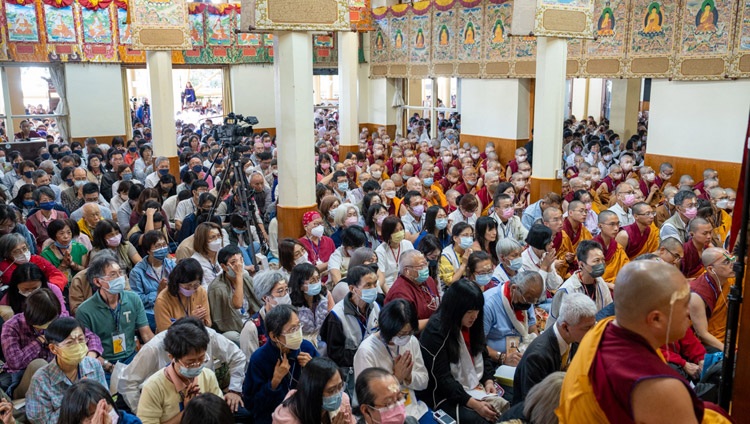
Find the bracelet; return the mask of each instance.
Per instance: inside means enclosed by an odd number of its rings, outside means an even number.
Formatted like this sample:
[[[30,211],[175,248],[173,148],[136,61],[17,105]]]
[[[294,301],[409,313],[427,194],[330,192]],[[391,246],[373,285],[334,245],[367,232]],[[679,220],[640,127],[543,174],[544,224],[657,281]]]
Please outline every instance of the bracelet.
[[[500,356],[500,364],[504,364],[504,363],[506,359],[506,354],[504,353],[502,353],[498,356]]]

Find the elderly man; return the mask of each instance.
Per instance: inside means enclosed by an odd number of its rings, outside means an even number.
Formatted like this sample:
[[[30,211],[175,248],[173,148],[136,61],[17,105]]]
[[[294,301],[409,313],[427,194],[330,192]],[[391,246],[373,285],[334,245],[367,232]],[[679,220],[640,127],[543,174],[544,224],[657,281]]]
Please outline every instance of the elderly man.
[[[224,398],[234,412],[242,403],[241,398],[242,384],[245,376],[246,356],[236,345],[213,329],[205,327],[201,321],[193,317],[185,317],[176,321],[170,328],[174,328],[185,325],[199,326],[208,332],[210,340],[206,354],[209,359],[204,366],[214,371],[218,367],[228,366],[229,371],[229,386]],[[142,346],[129,365],[125,368],[118,382],[118,390],[135,414],[140,397],[140,387],[149,377],[163,368],[164,364],[169,363],[170,359],[164,348],[164,339],[168,332],[164,330]]]
[[[653,252],[659,247],[659,230],[653,224],[655,214],[651,206],[645,202],[640,202],[632,206],[635,222],[622,228],[616,236],[616,241],[622,246],[630,260],[632,260],[641,254]]]
[[[524,353],[516,369],[513,387],[513,405],[524,401],[530,389],[554,372],[567,370],[570,362],[573,358],[577,347],[585,335],[596,323],[595,317],[597,309],[593,301],[583,293],[572,293],[564,298],[561,305],[559,318],[551,329],[547,325],[547,329],[538,337],[532,341]]]
[[[615,320],[605,319],[595,326],[579,346],[565,377],[560,397],[561,403],[556,413],[561,423],[661,423],[665,422],[676,423],[720,422],[730,422],[722,417],[717,406],[709,405],[698,398],[687,381],[669,366],[657,352],[660,346],[681,339],[690,325],[688,310],[690,291],[685,278],[673,267],[654,261],[636,261],[625,266],[618,276],[615,286]],[[622,358],[635,358],[637,366]]]
[[[629,262],[629,259],[621,245],[617,243],[616,237],[620,229],[620,222],[617,215],[609,209],[601,212],[598,217],[600,230],[600,234],[592,239],[597,242],[602,246],[605,260],[605,271],[602,277],[612,290],[615,279],[621,268]]]
[[[681,190],[674,195],[674,202],[676,213],[663,224],[660,230],[660,235],[661,239],[672,237],[676,238],[684,244],[687,240],[687,232],[686,227],[689,222],[697,216],[697,196],[693,192],[686,190]]]
[[[706,270],[703,275],[690,283],[692,292],[690,302],[690,317],[697,336],[703,344],[723,352],[726,329],[727,317],[727,297],[723,293],[728,293],[734,281],[733,265],[736,259],[723,249],[713,247],[705,250],[702,254],[702,261]]]
[[[23,120],[20,124],[20,132],[14,134],[15,140],[20,141],[29,140],[32,138],[41,138],[42,136],[38,133],[36,131],[32,130],[32,126],[31,122],[27,120]]]
[[[504,193],[500,193],[494,196],[493,207],[489,216],[497,222],[498,226],[497,239],[509,238],[521,244],[524,244],[528,231],[523,225],[520,218],[515,215],[515,209],[513,203],[513,198],[509,195]]]
[[[439,182],[443,190],[446,194],[450,190],[456,190],[460,182],[460,173],[457,167],[453,166],[450,166],[444,176]]]
[[[93,233],[97,223],[102,219],[101,212],[99,205],[92,203],[87,203],[81,208],[82,212],[82,217],[77,221],[80,232],[86,235],[90,240],[93,239]]]
[[[632,224],[635,220],[631,209],[632,205],[636,203],[635,190],[631,184],[624,183],[617,186],[615,190],[616,198],[616,203],[608,209],[610,211],[616,214],[619,220],[619,224],[622,226],[626,226]]]
[[[522,217],[522,223],[527,230],[531,228],[538,219],[542,218],[542,214],[546,209],[551,207],[557,209],[561,207],[562,199],[559,194],[552,192],[548,192],[545,197],[530,205],[524,210]]]
[[[483,186],[477,191],[477,196],[484,208],[481,212],[481,216],[487,216],[492,211],[493,203],[493,197],[500,181],[498,173],[493,171],[489,171],[484,174],[483,181]]]
[[[712,206],[713,212],[711,223],[713,227],[713,234],[712,241],[717,246],[723,245],[732,226],[732,218],[730,214],[726,212],[729,202],[729,198],[726,190],[720,187],[716,187],[709,190],[710,200]]]
[[[702,218],[694,218],[688,226],[690,238],[683,244],[684,256],[680,268],[686,278],[691,279],[699,277],[705,270],[702,260],[703,250],[710,246],[711,241],[712,227],[710,223]]]
[[[655,214],[654,224],[657,228],[661,228],[664,223],[675,213],[674,198],[679,189],[674,186],[668,186],[663,189],[663,198],[661,204],[655,208]]]
[[[642,194],[644,199],[643,201],[648,204],[654,206],[658,204],[661,198],[660,187],[656,182],[656,175],[654,170],[649,166],[642,166],[639,171],[640,178],[638,184],[638,188]]]
[[[667,162],[662,162],[659,167],[659,173],[656,177],[654,183],[658,185],[661,190],[664,190],[666,185],[668,184],[672,177],[674,173],[674,168],[672,164]]]
[[[718,187],[718,179],[719,181],[718,172],[714,169],[710,168],[706,168],[703,172],[703,180],[697,183],[692,187],[694,192],[699,198],[708,199],[708,194],[707,190],[711,188],[706,186],[711,185],[713,184],[708,182],[711,180],[715,180],[715,183]]]
[[[82,192],[83,190],[83,186],[88,183],[87,174],[86,170],[82,168],[75,168],[71,175],[74,185],[62,191],[61,198],[62,205],[69,211],[74,211],[80,207],[85,203]]]
[[[81,193],[83,197],[84,205],[89,204],[93,204],[97,206],[103,219],[112,219],[112,214],[111,209],[108,203],[104,201],[99,191],[99,186],[95,183],[86,183],[81,190]],[[83,205],[79,209],[73,210],[70,217],[77,221],[81,219],[83,215]]]
[[[542,277],[538,272],[530,271],[524,271],[517,274],[509,281],[500,286],[495,287],[484,292],[484,331],[487,338],[487,347],[489,355],[494,362],[502,365],[517,366],[524,353],[518,348],[531,342],[538,334],[534,309],[534,304],[544,292],[544,283]]]
[[[472,166],[465,166],[462,171],[462,178],[463,182],[454,188],[463,195],[468,193],[475,194],[482,186],[482,182],[478,175],[477,170]]]
[[[399,274],[385,297],[384,305],[395,299],[405,299],[414,305],[419,323],[419,330],[423,330],[429,319],[437,309],[440,303],[440,292],[434,279],[429,275],[428,262],[422,253],[417,250],[402,252],[399,262]]]
[[[46,171],[42,169],[38,169],[32,173],[32,179],[33,183],[37,188],[45,186],[49,187],[53,191],[55,195],[55,201],[59,203],[61,202],[61,198],[60,198],[62,190],[56,185],[51,183],[51,177]]]
[[[157,186],[160,180],[161,176],[169,174],[169,162],[168,158],[164,157],[157,157],[154,161],[154,171],[146,177],[145,186],[147,188],[152,188]]]

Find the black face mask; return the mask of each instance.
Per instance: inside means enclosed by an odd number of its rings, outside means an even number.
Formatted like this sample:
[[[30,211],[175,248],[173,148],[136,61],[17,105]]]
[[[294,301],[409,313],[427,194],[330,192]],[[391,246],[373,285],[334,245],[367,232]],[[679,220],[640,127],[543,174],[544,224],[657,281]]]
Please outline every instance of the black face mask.
[[[527,311],[531,306],[531,304],[527,303],[513,303],[512,306],[513,310],[516,311]]]

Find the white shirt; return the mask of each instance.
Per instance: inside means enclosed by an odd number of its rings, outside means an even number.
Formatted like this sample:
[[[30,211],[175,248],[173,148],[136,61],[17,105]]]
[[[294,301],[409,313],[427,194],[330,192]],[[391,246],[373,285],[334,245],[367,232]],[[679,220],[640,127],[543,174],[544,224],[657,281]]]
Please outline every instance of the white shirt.
[[[565,341],[561,335],[557,325],[553,325],[553,331],[554,331],[560,352],[561,356],[563,356],[569,351],[570,345]],[[569,356],[568,360],[572,359]]]
[[[177,205],[176,210],[174,216],[174,220],[180,222],[184,220],[186,216],[196,211],[196,207],[192,197],[181,201]]]
[[[563,280],[556,271],[555,264],[553,261],[550,272],[542,270],[538,265],[541,261],[531,248],[527,248],[522,254],[523,262],[523,269],[530,271],[536,271],[541,275],[547,290],[557,290],[563,282]],[[543,291],[539,301],[542,302],[546,300],[546,293]]]
[[[390,288],[398,275],[398,261],[403,253],[410,250],[414,250],[413,244],[407,240],[402,240],[398,249],[391,249],[388,243],[384,242],[379,245],[376,249],[375,252],[378,258],[378,269],[384,273],[386,285]]]
[[[459,222],[465,222],[469,224],[474,229],[477,219],[476,213],[471,216],[468,220],[463,214],[459,207],[448,215],[449,227],[452,228],[452,226]]]
[[[152,188],[156,186],[159,182],[161,177],[157,170],[147,176],[145,180],[145,187],[148,188]]]
[[[525,239],[528,235],[528,231],[522,224],[520,217],[516,216],[515,215],[508,219],[507,223],[503,223],[500,217],[494,212],[488,215],[498,223],[498,240],[510,238],[522,245],[522,246],[526,244]]]
[[[203,277],[201,285],[207,292],[209,285],[215,278],[223,273],[221,266],[217,262],[213,264],[205,257],[196,251],[191,257],[199,262],[203,270]]]
[[[618,216],[620,223],[621,228],[636,222],[632,213],[632,209],[629,209],[626,213],[624,210],[618,203],[615,204],[607,210],[614,212]]]

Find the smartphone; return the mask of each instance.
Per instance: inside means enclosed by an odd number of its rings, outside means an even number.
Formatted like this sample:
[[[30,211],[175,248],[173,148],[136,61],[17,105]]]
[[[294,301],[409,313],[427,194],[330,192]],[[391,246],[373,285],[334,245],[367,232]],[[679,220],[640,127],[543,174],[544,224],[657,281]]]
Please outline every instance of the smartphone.
[[[436,421],[437,422],[441,424],[456,424],[456,421],[450,416],[442,410],[438,410],[434,411],[433,415]]]

